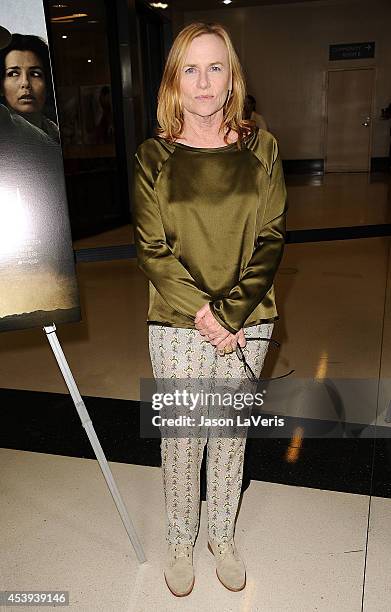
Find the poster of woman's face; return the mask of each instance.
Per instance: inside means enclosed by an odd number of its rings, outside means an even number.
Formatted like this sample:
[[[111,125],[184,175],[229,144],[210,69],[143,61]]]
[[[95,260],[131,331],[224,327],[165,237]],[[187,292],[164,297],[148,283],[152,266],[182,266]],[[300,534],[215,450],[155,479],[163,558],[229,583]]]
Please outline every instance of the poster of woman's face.
[[[0,7],[0,331],[26,328],[81,320],[68,213],[60,139],[56,113],[50,59],[42,0],[1,0]]]

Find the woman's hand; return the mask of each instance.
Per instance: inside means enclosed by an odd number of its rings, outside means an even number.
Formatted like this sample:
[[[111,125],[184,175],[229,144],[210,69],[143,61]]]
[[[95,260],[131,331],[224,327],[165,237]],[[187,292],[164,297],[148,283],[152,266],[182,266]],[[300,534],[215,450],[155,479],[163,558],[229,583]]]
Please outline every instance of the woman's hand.
[[[216,320],[211,311],[208,302],[196,313],[195,320],[195,326],[203,337],[215,346],[226,338],[232,334],[227,330]]]
[[[235,334],[230,334],[226,339],[219,343],[216,347],[217,352],[222,356],[222,355],[226,354],[226,346],[227,348],[227,352],[231,352],[236,350],[237,343],[240,347],[244,347],[247,343],[244,335],[244,330],[242,329]]]
[[[246,342],[242,328],[236,335],[231,333],[222,326],[220,324],[215,318],[211,312],[209,304],[207,303],[196,313],[195,322],[195,326],[203,337],[215,347],[221,356],[227,353],[235,350],[238,342],[240,346],[245,346]]]

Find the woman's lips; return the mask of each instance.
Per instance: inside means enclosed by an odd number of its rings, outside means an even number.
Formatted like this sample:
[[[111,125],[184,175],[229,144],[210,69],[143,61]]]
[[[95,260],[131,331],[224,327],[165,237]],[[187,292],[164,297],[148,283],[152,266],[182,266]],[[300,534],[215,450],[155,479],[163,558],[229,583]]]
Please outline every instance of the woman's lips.
[[[35,97],[33,96],[29,96],[25,95],[27,96],[23,96],[19,98],[19,101],[22,101],[31,102],[35,100]]]
[[[208,100],[213,98],[213,96],[197,96],[196,99],[204,100]]]

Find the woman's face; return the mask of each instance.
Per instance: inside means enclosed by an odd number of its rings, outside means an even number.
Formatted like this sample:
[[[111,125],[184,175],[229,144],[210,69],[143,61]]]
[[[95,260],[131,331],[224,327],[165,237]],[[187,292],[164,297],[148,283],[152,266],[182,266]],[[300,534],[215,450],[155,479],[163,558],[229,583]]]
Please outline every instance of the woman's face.
[[[180,76],[180,95],[183,108],[189,112],[203,117],[212,115],[222,109],[227,99],[228,90],[232,90],[228,51],[223,39],[214,34],[203,34],[194,39],[190,44]]]
[[[41,112],[45,104],[46,96],[46,86],[44,73],[42,62],[34,52],[13,50],[8,53],[5,59],[5,74],[2,86],[2,92],[8,105],[17,112],[26,113]]]

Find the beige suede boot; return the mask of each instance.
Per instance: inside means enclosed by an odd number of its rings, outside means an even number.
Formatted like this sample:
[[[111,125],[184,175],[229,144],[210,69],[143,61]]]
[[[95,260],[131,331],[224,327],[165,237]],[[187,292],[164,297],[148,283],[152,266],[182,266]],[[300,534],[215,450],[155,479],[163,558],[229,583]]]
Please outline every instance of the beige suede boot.
[[[228,589],[232,591],[240,591],[246,586],[246,572],[244,563],[241,558],[232,539],[226,542],[224,541],[208,541],[208,548],[215,557],[216,563],[216,574],[221,583]]]
[[[195,579],[193,565],[193,548],[192,544],[169,544],[168,551],[168,559],[164,570],[164,574],[167,586],[174,595],[179,597],[189,595],[193,588]]]

